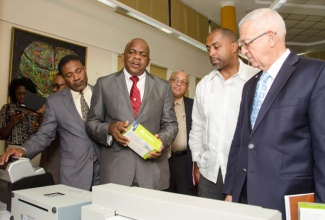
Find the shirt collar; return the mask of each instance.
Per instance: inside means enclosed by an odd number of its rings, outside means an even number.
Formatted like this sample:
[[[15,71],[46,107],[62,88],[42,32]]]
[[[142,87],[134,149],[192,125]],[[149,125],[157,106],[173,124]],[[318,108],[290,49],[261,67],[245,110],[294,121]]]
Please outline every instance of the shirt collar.
[[[238,72],[231,77],[231,78],[239,76],[238,77],[241,79],[245,81],[246,81],[247,77],[247,72],[243,70],[245,64],[244,64],[240,58],[238,58],[239,64]],[[217,75],[223,79],[223,78],[220,72],[218,71],[220,70],[214,70],[214,74],[212,74],[210,80],[212,80],[216,75],[217,77]]]
[[[80,92],[75,91],[71,89],[70,90],[74,100],[78,99],[80,96]],[[86,95],[86,97],[91,93],[91,89],[89,85],[88,85],[84,88],[83,92],[85,97]]]
[[[289,55],[290,54],[290,50],[289,49],[285,49],[287,50],[276,60],[266,72],[268,72],[274,80],[277,75],[279,71],[286,59]]]
[[[131,82],[130,77],[131,77],[133,76],[129,73],[128,72],[125,67],[124,69],[123,67],[123,72],[125,76],[126,80],[130,80]],[[146,71],[144,71],[144,73],[142,75],[138,76],[139,80],[140,81],[144,79],[145,79],[146,75]]]
[[[183,104],[183,97],[180,98],[174,101],[174,104],[175,106],[178,105],[182,106]]]

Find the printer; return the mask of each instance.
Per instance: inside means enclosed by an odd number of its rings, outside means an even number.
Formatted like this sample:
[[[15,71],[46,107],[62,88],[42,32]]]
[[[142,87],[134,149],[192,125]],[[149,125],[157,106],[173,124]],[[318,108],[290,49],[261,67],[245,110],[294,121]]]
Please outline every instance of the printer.
[[[43,186],[54,185],[54,181],[52,175],[46,172],[43,168],[37,167],[33,167],[29,159],[27,158],[11,157],[4,165],[0,166],[0,201],[7,204],[7,210],[11,212],[11,205],[12,191],[37,187]]]
[[[12,207],[11,211],[14,220],[22,219],[35,220],[81,220],[81,206],[92,204],[92,192],[68,186],[60,184],[54,185],[34,188],[19,190],[13,192],[12,203]]]

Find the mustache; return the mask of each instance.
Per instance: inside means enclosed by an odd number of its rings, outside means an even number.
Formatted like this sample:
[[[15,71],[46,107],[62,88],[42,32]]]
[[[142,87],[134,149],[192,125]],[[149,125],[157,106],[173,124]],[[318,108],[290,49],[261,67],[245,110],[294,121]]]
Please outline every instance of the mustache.
[[[210,61],[220,61],[221,63],[221,59],[220,59],[216,57],[210,57]]]

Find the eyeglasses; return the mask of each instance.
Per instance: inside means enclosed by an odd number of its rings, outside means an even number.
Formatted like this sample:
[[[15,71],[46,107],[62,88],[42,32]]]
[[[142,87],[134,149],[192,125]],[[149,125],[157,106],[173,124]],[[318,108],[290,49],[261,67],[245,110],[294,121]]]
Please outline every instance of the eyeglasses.
[[[55,89],[57,89],[58,90],[61,86],[66,85],[65,83],[63,84],[55,83],[57,84],[52,84],[52,88]]]
[[[245,42],[241,42],[241,45],[245,47],[246,48],[248,48],[250,44],[259,38],[263,36],[269,32],[270,31],[267,31],[250,40]]]
[[[173,83],[179,84],[177,83],[179,83],[183,86],[187,86],[188,84],[189,83],[185,80],[181,80],[180,82],[179,78],[173,78],[169,80]]]

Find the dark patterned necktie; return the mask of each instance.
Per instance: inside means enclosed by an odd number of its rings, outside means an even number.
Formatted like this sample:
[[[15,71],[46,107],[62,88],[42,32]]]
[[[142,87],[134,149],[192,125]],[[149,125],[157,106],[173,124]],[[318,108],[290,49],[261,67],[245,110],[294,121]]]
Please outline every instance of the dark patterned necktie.
[[[83,92],[80,92],[81,98],[80,96],[81,111],[82,115],[82,119],[85,121],[86,118],[89,110],[89,107],[84,97],[84,96]]]
[[[133,81],[133,84],[130,93],[130,98],[134,114],[135,118],[137,115],[141,105],[141,101],[140,92],[137,86],[137,81],[138,83],[139,79],[137,76],[133,76],[129,78]]]

